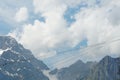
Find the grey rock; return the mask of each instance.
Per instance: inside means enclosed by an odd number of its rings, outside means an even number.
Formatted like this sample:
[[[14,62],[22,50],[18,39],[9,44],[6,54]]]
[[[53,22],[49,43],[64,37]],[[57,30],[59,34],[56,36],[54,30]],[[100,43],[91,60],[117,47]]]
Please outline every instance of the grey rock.
[[[31,51],[27,49],[26,49],[13,38],[9,36],[0,36],[0,49],[5,50],[0,57],[0,80],[50,80],[43,74],[42,70],[47,70],[49,69],[42,61],[37,59],[33,56]],[[7,49],[9,50],[6,50]]]

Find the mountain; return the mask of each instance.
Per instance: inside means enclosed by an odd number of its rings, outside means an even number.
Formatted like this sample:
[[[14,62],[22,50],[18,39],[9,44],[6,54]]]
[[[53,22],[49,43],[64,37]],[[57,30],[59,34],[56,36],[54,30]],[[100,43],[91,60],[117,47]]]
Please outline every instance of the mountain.
[[[120,75],[118,75],[119,70],[120,68],[119,69],[120,63],[120,58],[113,58],[109,56],[107,56],[103,58],[97,65],[93,67],[88,76],[85,80],[120,80]]]
[[[49,80],[48,77],[43,74],[44,69],[45,70],[49,70],[49,69],[42,61],[37,59],[33,56],[31,51],[27,49],[26,49],[13,38],[9,36],[0,36],[0,80]],[[96,63],[97,62],[89,62],[85,63],[80,60],[79,60],[73,64],[68,67],[67,67],[60,69],[56,69],[50,72],[49,74],[52,75],[56,75],[58,79],[59,80],[120,80],[120,58],[113,58],[109,56],[105,56],[103,59]]]
[[[0,80],[49,80],[43,73],[42,71],[45,70],[49,70],[49,68],[41,61],[37,59],[33,56],[31,51],[27,49],[26,49],[13,38],[9,36],[0,36]]]
[[[113,58],[109,56],[105,56],[103,59],[98,62],[90,62],[84,63],[80,60],[71,65],[71,66],[60,69],[59,70],[57,69],[54,70],[49,73],[51,75],[56,75],[58,79],[59,80],[120,80],[120,58]]]
[[[71,65],[71,66],[65,68],[59,69],[61,70],[56,69],[50,72],[51,76],[52,75],[56,74],[58,79],[59,80],[76,80],[81,78],[81,79],[87,76],[90,70],[90,68],[95,64],[92,62],[84,63],[80,60],[78,60],[78,61]]]

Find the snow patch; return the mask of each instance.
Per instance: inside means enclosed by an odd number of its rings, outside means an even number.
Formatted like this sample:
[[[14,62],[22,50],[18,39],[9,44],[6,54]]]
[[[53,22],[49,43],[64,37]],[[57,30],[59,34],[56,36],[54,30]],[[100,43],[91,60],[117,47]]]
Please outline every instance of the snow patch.
[[[8,48],[4,50],[0,49],[0,57],[2,55],[4,51],[12,50],[10,49],[12,48]]]
[[[12,59],[10,59],[11,62],[16,62]]]
[[[26,67],[22,68],[25,69],[26,69]]]
[[[18,68],[17,71],[20,71],[22,69]]]
[[[0,50],[0,57],[4,51],[5,50]]]
[[[7,71],[5,71],[5,73],[6,75],[14,77],[15,76],[19,76],[18,73],[15,73],[13,74]]]
[[[28,60],[29,63],[32,61]]]

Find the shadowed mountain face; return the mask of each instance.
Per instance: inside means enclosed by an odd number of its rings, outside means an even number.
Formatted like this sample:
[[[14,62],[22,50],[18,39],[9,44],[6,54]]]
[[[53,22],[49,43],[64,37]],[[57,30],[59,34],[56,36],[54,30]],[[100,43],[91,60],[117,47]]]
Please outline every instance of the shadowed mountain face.
[[[118,74],[119,70],[119,68],[120,58],[113,58],[109,56],[104,57],[94,68],[93,66],[93,68],[90,72],[90,73],[86,79],[84,80],[119,80],[120,79],[120,75]]]
[[[29,50],[24,48],[21,44],[17,43],[17,41],[13,38],[9,36],[0,36],[0,50],[1,54],[0,59],[0,80],[49,80],[42,72],[42,70],[48,70],[49,68],[41,61],[36,59]]]

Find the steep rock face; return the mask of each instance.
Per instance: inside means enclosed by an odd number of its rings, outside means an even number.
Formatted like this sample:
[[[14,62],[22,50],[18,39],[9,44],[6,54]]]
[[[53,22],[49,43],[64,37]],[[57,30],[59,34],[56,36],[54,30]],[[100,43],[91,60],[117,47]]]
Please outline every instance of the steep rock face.
[[[93,66],[93,68],[90,72],[89,76],[84,80],[119,80],[120,79],[120,75],[118,75],[119,67],[118,69],[119,66],[120,58],[113,58],[109,56],[104,57],[94,68]]]
[[[32,54],[30,50],[24,48],[21,44],[17,43],[17,41],[13,38],[9,36],[0,36],[0,48],[1,52],[0,61],[0,80],[49,80],[42,72],[42,70],[48,70],[49,68],[41,61],[36,59]]]

